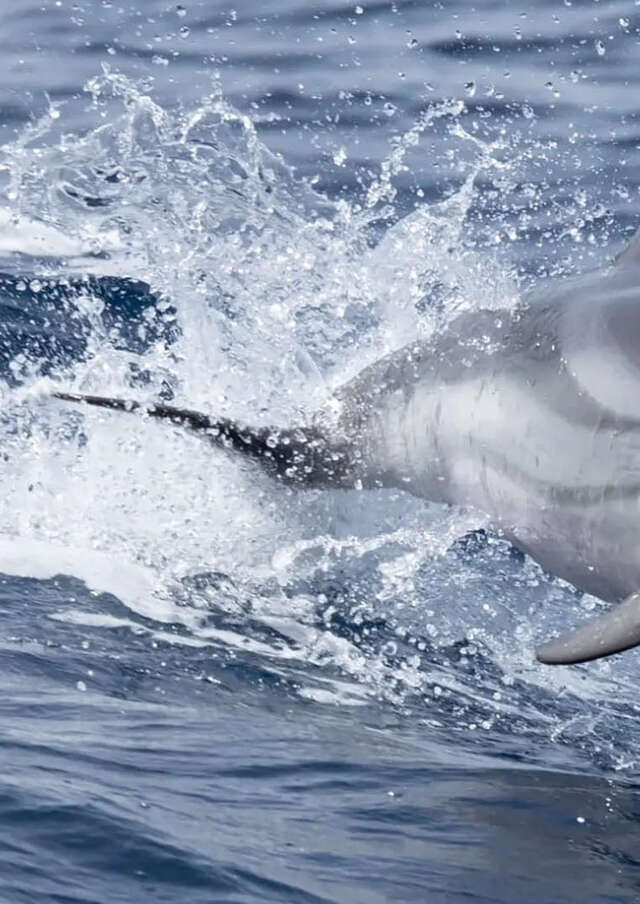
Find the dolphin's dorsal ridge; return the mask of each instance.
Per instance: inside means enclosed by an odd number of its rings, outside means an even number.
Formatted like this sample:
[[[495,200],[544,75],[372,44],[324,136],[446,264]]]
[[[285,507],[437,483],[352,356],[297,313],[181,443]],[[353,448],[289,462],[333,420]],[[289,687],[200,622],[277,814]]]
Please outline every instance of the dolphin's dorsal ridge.
[[[623,268],[640,265],[640,228],[635,233],[630,242],[616,258],[614,262],[616,267]]]

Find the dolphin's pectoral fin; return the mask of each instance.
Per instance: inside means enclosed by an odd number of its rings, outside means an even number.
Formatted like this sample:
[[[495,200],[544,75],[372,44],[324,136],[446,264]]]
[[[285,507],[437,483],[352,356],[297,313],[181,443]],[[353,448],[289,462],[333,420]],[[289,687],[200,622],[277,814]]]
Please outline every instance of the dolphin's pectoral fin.
[[[640,593],[634,593],[602,616],[583,626],[545,643],[536,649],[536,656],[539,661],[546,664],[573,664],[589,661],[624,651],[640,644]]]
[[[640,264],[640,229],[638,229],[625,249],[615,258],[614,263],[617,267],[625,267],[636,266]]]

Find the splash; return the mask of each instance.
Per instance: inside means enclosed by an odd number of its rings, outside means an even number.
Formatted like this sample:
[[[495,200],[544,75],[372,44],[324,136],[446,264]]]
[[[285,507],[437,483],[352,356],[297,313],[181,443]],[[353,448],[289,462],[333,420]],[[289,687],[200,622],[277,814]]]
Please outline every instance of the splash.
[[[378,355],[440,328],[461,310],[514,305],[518,293],[512,272],[495,255],[477,253],[466,233],[468,213],[477,200],[477,179],[489,171],[510,169],[504,144],[485,144],[463,129],[464,105],[457,101],[428,107],[409,132],[396,138],[378,176],[351,202],[322,198],[261,143],[252,120],[229,105],[216,83],[197,109],[164,110],[144,87],[107,70],[87,84],[95,125],[81,136],[63,134],[64,108],[52,108],[0,154],[4,204],[0,219],[2,270],[21,275],[16,290],[42,311],[65,286],[63,312],[83,324],[84,346],[72,360],[12,352],[13,385],[3,390],[2,442],[5,461],[0,480],[0,567],[46,577],[58,570],[73,572],[97,592],[113,591],[131,608],[131,620],[104,616],[103,628],[144,619],[181,626],[180,641],[210,645],[214,654],[254,655],[295,677],[300,696],[321,702],[363,703],[375,697],[418,710],[431,725],[443,720],[488,732],[501,723],[516,731],[551,730],[571,736],[579,702],[552,717],[528,695],[526,682],[548,684],[519,652],[541,601],[566,606],[571,590],[546,583],[531,564],[505,567],[505,545],[489,546],[480,568],[456,548],[457,538],[483,523],[395,494],[292,493],[177,430],[105,413],[69,411],[42,396],[54,378],[75,389],[152,399],[163,394],[196,408],[259,423],[288,423],[323,404],[334,387]],[[420,203],[407,215],[396,214],[394,180],[437,122],[449,122],[452,139],[476,150],[457,190],[437,203]],[[121,343],[124,321],[106,323],[104,298],[91,282],[108,276],[137,280],[151,288],[135,332],[139,345]],[[96,615],[72,605],[55,618],[97,624]],[[583,691],[565,675],[555,680],[576,700]],[[486,580],[497,562],[506,585]],[[504,640],[516,633],[517,649]],[[521,606],[512,604],[515,583]]]

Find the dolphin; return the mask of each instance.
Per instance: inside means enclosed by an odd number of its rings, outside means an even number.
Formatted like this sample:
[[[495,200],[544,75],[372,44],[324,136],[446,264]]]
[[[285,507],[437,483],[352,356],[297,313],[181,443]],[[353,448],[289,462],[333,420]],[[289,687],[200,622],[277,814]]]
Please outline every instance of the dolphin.
[[[559,281],[527,297],[513,310],[477,310],[458,315],[443,332],[427,340],[413,342],[372,364],[336,392],[339,414],[331,423],[324,408],[306,424],[288,429],[256,428],[161,403],[145,406],[133,401],[59,391],[55,398],[123,411],[141,411],[208,436],[217,445],[244,453],[290,485],[364,488],[395,487],[430,500],[473,508],[488,515],[493,528],[548,570],[584,591],[616,605],[600,617],[537,648],[537,660],[550,664],[578,663],[613,654],[640,644],[640,230],[622,255],[604,269]]]

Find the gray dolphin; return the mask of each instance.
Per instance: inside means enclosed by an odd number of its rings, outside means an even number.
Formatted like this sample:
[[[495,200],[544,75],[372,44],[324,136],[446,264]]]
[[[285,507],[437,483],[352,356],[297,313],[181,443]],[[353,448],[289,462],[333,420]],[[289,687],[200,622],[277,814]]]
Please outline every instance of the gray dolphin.
[[[291,429],[253,428],[160,403],[143,409],[149,414],[209,435],[214,442],[257,459],[280,479],[299,486],[396,487],[427,499],[476,508],[489,516],[495,530],[532,556],[541,566],[605,601],[620,603],[605,615],[538,648],[536,657],[544,663],[575,663],[609,655],[640,644],[640,231],[625,252],[608,268],[555,283],[545,291],[529,297],[514,311],[480,310],[459,315],[444,332],[427,341],[412,343],[366,368],[336,393],[341,414],[329,430],[322,412],[307,425]],[[139,403],[58,391],[56,398],[121,410],[140,410]]]

